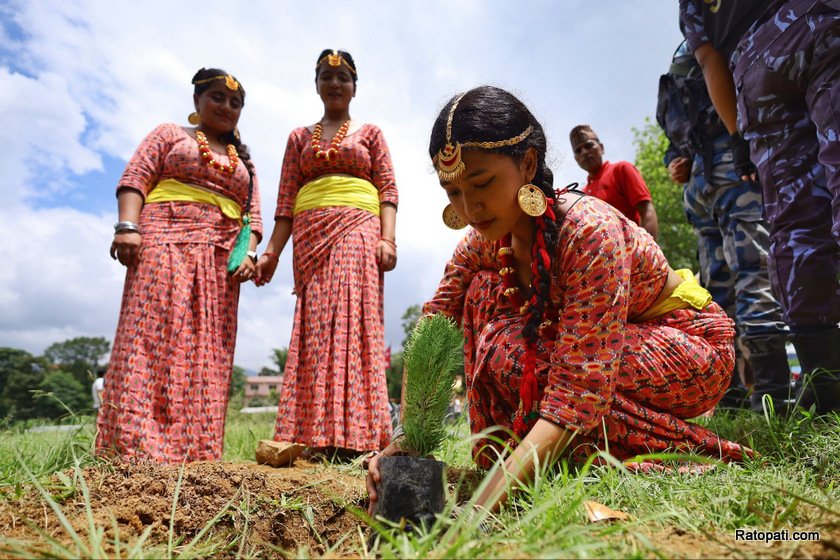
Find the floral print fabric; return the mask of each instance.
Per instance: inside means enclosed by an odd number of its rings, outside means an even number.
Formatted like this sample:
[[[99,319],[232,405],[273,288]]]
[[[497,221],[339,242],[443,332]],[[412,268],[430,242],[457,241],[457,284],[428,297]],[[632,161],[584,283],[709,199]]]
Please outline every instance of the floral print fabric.
[[[216,206],[189,202],[165,202],[145,205],[141,213],[142,248],[137,264],[127,269],[119,321],[104,388],[103,403],[98,416],[97,452],[129,458],[147,458],[166,463],[218,459],[222,457],[225,419],[237,326],[238,282],[231,281],[226,271],[228,255],[241,225],[225,217]],[[210,168],[200,159],[196,141],[179,126],[172,124],[158,127],[140,144],[117,187],[133,189],[145,196],[161,180],[171,178],[213,190],[245,204],[249,175],[242,162],[232,176]],[[261,232],[258,185],[255,180],[252,212],[254,232]]]
[[[383,280],[375,256],[381,229],[379,217],[360,209],[348,207],[327,207],[303,211],[294,216],[293,227],[295,292],[297,297],[292,335],[284,375],[275,430],[275,440],[291,441],[314,447],[334,447],[360,451],[382,449],[390,440],[391,429],[385,373],[383,308]],[[344,173],[370,181],[379,190],[381,202],[397,203],[397,192],[389,153],[381,132],[376,126],[366,124],[344,139],[339,148],[339,156],[328,161],[314,158],[309,129],[297,128],[289,137],[281,176],[276,217],[291,217],[297,192],[306,183],[325,174]],[[322,149],[329,145],[329,140],[322,140]]]
[[[746,451],[738,445],[721,439],[707,429],[684,421],[713,407],[725,391],[734,363],[734,324],[715,303],[702,310],[676,310],[642,323],[632,321],[655,302],[667,279],[667,263],[658,246],[640,228],[601,201],[586,196],[575,203],[559,224],[559,242],[552,263],[551,303],[558,335],[552,340],[539,340],[536,371],[541,395],[540,416],[578,434],[573,444],[575,456],[585,456],[601,448],[622,459],[645,453],[669,450],[689,450],[731,459],[741,458]],[[498,244],[486,242],[473,231],[458,246],[434,298],[424,306],[424,313],[444,312],[461,323],[465,333],[465,366],[471,428],[474,434],[497,427],[510,429],[519,401],[518,389],[525,349],[522,334],[524,319],[500,296],[503,288],[499,273]],[[495,458],[500,446],[486,438],[477,440],[473,452],[478,464],[488,467]],[[496,434],[506,441],[507,434]]]

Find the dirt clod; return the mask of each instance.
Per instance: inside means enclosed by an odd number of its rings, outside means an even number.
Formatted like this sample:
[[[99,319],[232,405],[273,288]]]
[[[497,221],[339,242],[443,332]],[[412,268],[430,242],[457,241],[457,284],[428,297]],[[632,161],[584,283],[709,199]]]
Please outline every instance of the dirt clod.
[[[287,467],[293,464],[296,459],[300,456],[305,449],[305,446],[293,443],[285,442],[278,442],[271,440],[261,440],[258,445],[255,454],[257,463],[269,465],[273,467]]]

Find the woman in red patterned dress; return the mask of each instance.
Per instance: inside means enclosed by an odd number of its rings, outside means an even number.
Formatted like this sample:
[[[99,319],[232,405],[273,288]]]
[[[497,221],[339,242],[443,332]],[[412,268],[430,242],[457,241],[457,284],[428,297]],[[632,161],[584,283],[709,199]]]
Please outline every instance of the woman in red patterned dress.
[[[172,124],[159,125],[144,139],[129,162],[117,188],[119,217],[110,255],[127,267],[121,310],[98,422],[97,452],[127,458],[147,458],[166,463],[222,458],[225,418],[233,362],[240,283],[254,277],[256,248],[262,230],[258,187],[247,149],[239,140],[236,127],[246,94],[237,80],[222,70],[201,68],[193,77],[195,113],[189,116],[194,129]],[[238,266],[234,261],[229,274],[229,257],[240,230],[249,251]],[[250,217],[251,237],[242,226]]]
[[[725,391],[734,362],[734,324],[688,271],[673,271],[651,236],[603,202],[571,190],[554,192],[552,173],[545,164],[546,139],[540,124],[520,101],[504,90],[483,86],[455,98],[444,107],[432,130],[430,152],[451,205],[443,215],[449,226],[474,227],[458,245],[434,297],[424,307],[424,314],[444,313],[462,325],[465,335],[465,367],[471,429],[476,439],[472,454],[479,465],[488,469],[507,446],[513,450],[504,462],[504,470],[521,482],[533,475],[535,455],[544,465],[564,453],[578,459],[603,450],[622,460],[643,454],[670,451],[700,453],[733,461],[751,452],[687,420],[712,408]],[[496,510],[507,497],[504,472],[498,470],[478,504]],[[368,484],[372,504],[376,499],[374,482],[378,480],[378,458],[371,460]],[[382,452],[389,455],[399,451],[399,438]]]
[[[356,68],[352,58],[347,52],[324,50],[316,63],[316,89],[324,104],[323,118],[313,125],[292,130],[284,156],[273,234],[258,262],[257,285],[271,281],[279,257],[290,236],[294,236],[293,260],[296,307],[274,438],[309,446],[311,450],[348,453],[382,449],[389,441],[391,430],[385,375],[383,314],[383,274],[396,266],[395,222],[398,196],[389,152],[382,132],[375,125],[352,122],[348,108],[356,92]]]

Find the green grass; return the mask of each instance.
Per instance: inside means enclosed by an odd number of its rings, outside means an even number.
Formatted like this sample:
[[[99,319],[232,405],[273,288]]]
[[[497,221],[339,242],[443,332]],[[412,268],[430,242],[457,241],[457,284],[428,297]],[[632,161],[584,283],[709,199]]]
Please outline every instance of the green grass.
[[[700,421],[727,438],[751,445],[761,456],[735,466],[721,464],[705,474],[633,474],[620,467],[560,464],[549,470],[543,468],[530,488],[518,494],[498,516],[450,501],[444,515],[427,531],[403,532],[376,522],[373,532],[364,525],[365,513],[357,511],[360,529],[345,538],[359,556],[389,558],[507,558],[511,557],[648,558],[684,556],[793,557],[804,555],[795,542],[751,545],[734,540],[735,529],[781,530],[818,529],[824,541],[840,541],[840,470],[840,422],[837,417],[815,418],[801,412],[788,420],[742,412],[720,412],[712,419]],[[79,431],[33,434],[11,429],[0,436],[0,499],[13,501],[26,488],[36,488],[48,514],[58,519],[66,538],[60,539],[43,531],[39,543],[15,543],[0,538],[0,555],[12,556],[164,558],[220,556],[237,557],[317,556],[312,547],[322,545],[326,556],[335,555],[338,545],[326,546],[316,527],[316,511],[303,495],[264,497],[242,490],[196,534],[178,535],[170,524],[168,539],[152,544],[147,533],[127,543],[111,536],[106,553],[104,531],[118,527],[115,519],[99,526],[90,513],[87,482],[81,474],[84,467],[99,463],[91,454],[93,438],[92,423],[88,418]],[[312,540],[288,551],[248,542],[249,527],[266,513],[280,510],[294,513],[311,527]],[[257,440],[272,437],[274,415],[249,416],[232,413],[227,423],[225,461],[252,461]],[[471,470],[469,430],[463,421],[453,426],[438,455],[450,466]],[[583,501],[593,500],[631,515],[628,521],[592,524],[586,520]],[[66,499],[89,504],[84,536],[60,519]],[[234,532],[215,531],[219,519],[233,519]],[[357,464],[330,466],[361,477]],[[675,545],[685,540],[698,543],[694,549]]]
[[[815,529],[836,548],[840,530],[840,486],[840,425],[837,417],[819,420],[801,412],[791,420],[760,416],[745,412],[719,412],[713,419],[700,421],[724,436],[750,445],[762,455],[743,464],[719,465],[705,474],[633,474],[621,468],[561,465],[539,474],[530,490],[522,493],[498,516],[481,513],[443,520],[427,534],[418,535],[382,532],[378,552],[382,557],[452,557],[475,558],[541,557],[657,557],[692,556],[778,557],[802,555],[792,542],[753,546],[735,540],[735,529],[792,530]],[[593,500],[630,514],[629,521],[595,525],[586,521],[583,500]],[[460,425],[457,434],[446,442],[441,458],[451,465],[468,466],[469,441],[465,427]],[[673,548],[669,541],[674,533],[694,538],[699,543],[692,552]],[[710,542],[718,546],[713,551],[703,547]]]
[[[93,462],[92,451],[95,426],[91,417],[78,417],[76,420],[80,428],[73,431],[50,431],[38,433],[26,433],[26,428],[34,427],[31,423],[0,432],[0,491],[6,485],[19,483],[29,479],[16,458],[21,457],[28,468],[35,477],[43,477],[58,471],[72,467],[78,457],[82,465]]]
[[[276,414],[272,413],[249,414],[229,413],[226,424],[223,460],[228,461],[255,461],[255,450],[260,439],[273,439]]]

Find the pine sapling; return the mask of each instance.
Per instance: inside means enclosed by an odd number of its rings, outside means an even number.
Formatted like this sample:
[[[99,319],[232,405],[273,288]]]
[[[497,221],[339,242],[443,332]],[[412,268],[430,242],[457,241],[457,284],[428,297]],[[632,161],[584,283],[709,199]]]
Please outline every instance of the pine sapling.
[[[453,396],[455,378],[463,362],[463,335],[453,321],[444,315],[438,314],[433,316],[422,318],[412,332],[405,349],[405,375],[403,423],[405,438],[401,445],[405,451],[421,456],[431,455],[447,437],[444,420]]]

